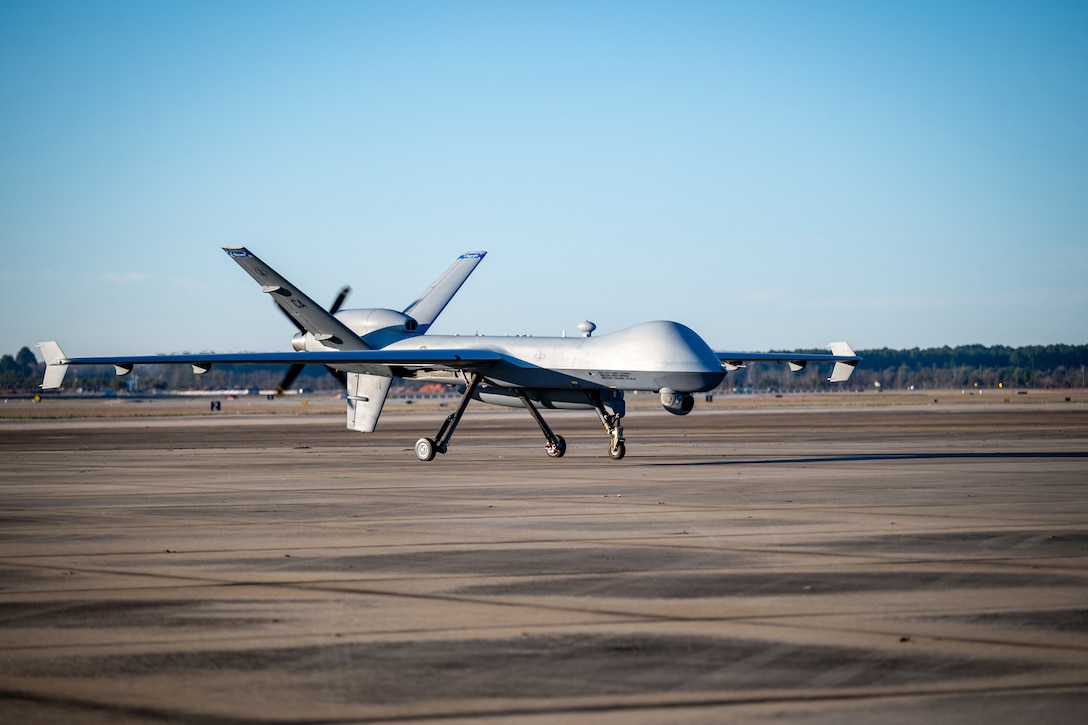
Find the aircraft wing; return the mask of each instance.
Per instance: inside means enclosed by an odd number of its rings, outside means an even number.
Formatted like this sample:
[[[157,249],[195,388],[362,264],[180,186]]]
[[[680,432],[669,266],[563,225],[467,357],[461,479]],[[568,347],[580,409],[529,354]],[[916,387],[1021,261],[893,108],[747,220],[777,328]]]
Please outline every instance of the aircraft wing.
[[[244,247],[223,247],[224,251],[231,257],[260,285],[263,292],[268,293],[301,330],[312,333],[316,339],[328,346],[344,350],[366,350],[371,349],[352,330]]]
[[[43,342],[38,345],[47,364],[42,389],[59,389],[68,365],[113,365],[118,375],[128,374],[135,365],[152,364],[190,364],[195,373],[205,373],[215,364],[319,364],[345,370],[389,376],[391,367],[418,367],[424,369],[481,371],[507,359],[503,354],[486,350],[352,350],[348,351],[199,354],[67,358],[56,342]]]
[[[770,362],[785,363],[795,372],[802,370],[808,362],[831,362],[835,363],[829,382],[844,382],[849,379],[855,367],[861,359],[845,341],[828,344],[831,354],[788,353],[754,353],[720,352],[715,353],[724,366],[731,371],[745,367],[747,362]]]

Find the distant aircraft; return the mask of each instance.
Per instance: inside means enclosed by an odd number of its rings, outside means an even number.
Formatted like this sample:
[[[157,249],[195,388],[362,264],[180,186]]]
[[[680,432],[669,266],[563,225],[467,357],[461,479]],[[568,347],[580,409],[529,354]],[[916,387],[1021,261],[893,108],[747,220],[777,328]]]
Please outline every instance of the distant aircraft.
[[[625,413],[624,391],[645,391],[659,394],[664,410],[684,416],[694,408],[694,393],[714,390],[729,372],[756,360],[785,363],[798,372],[809,362],[834,362],[829,382],[847,381],[860,359],[846,342],[830,343],[831,354],[714,352],[692,329],[672,321],[653,321],[594,337],[595,326],[587,321],[579,325],[581,337],[487,336],[435,336],[425,334],[487,252],[463,253],[448,269],[401,312],[390,309],[339,309],[348,290],[343,290],[328,312],[244,247],[224,247],[224,251],[244,269],[295,323],[299,330],[291,342],[295,352],[67,358],[56,341],[38,344],[47,365],[42,389],[60,388],[68,365],[113,365],[118,375],[128,374],[136,364],[190,364],[197,375],[217,364],[284,364],[290,366],[284,388],[305,364],[323,364],[339,375],[347,387],[347,428],[361,432],[374,432],[393,377],[466,386],[458,407],[444,421],[434,438],[420,438],[415,445],[416,457],[425,462],[448,450],[450,440],[470,401],[527,409],[544,434],[546,454],[557,459],[566,453],[565,438],[554,433],[538,409],[595,409],[609,437],[608,453],[612,459],[623,459],[626,448],[621,420]]]

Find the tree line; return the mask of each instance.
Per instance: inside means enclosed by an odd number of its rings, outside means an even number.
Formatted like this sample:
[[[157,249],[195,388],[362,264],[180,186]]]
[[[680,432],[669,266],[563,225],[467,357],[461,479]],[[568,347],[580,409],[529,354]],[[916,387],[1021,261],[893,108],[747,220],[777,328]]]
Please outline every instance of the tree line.
[[[899,349],[882,348],[857,351],[862,359],[845,388],[858,390],[878,388],[892,390],[972,388],[976,387],[993,388],[1001,387],[1043,389],[1087,388],[1088,345],[1061,344],[1017,347],[976,345],[950,347]],[[810,368],[797,374],[781,370],[782,366],[760,365],[739,371],[732,384],[759,390],[778,388],[785,390],[842,388],[825,382],[826,374]]]
[[[963,388],[967,387],[1052,389],[1087,388],[1088,345],[1056,345],[1018,347],[971,345],[935,348],[898,350],[886,348],[858,351],[863,359],[848,384],[834,386],[826,382],[826,366],[811,365],[797,374],[782,365],[758,363],[729,374],[722,386],[740,391],[843,390],[885,389],[890,390]],[[115,376],[112,366],[72,366],[65,381],[65,390],[99,393],[109,390],[149,393],[188,390],[254,389],[273,390],[283,379],[287,367],[278,365],[220,365],[201,375],[194,375],[189,365],[147,365],[138,367],[128,376]],[[38,391],[45,369],[30,348],[24,346],[17,353],[0,356],[0,391],[10,394]],[[307,365],[291,387],[319,391],[333,391],[341,388],[337,379],[321,366]],[[826,352],[821,350],[798,350],[793,352]]]

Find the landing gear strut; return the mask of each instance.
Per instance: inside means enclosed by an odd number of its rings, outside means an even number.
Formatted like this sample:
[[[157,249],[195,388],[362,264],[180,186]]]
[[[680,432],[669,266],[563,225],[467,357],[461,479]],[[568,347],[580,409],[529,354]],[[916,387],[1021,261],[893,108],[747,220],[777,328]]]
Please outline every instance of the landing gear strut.
[[[545,450],[550,457],[556,458],[560,458],[565,454],[566,448],[566,442],[564,438],[554,433],[532,402],[522,389],[518,388],[513,390],[518,396],[524,406],[530,413],[539,426],[545,437],[546,441],[546,445]]]
[[[625,447],[623,429],[620,420],[623,416],[623,411],[621,407],[617,412],[611,413],[606,409],[599,393],[595,392],[587,392],[587,396],[595,409],[610,438],[609,455],[613,460],[621,460],[625,455]]]
[[[449,442],[475,391],[482,379],[482,375],[477,373],[473,377],[465,391],[456,411],[447,417],[434,439],[421,438],[416,442],[415,449],[416,456],[422,461],[432,461],[437,453],[446,453]]]
[[[625,444],[621,419],[624,413],[622,392],[611,392],[607,404],[599,391],[585,391],[585,397],[596,411],[610,439],[609,456],[616,461],[625,457]],[[447,417],[434,439],[421,437],[415,444],[415,455],[422,461],[432,461],[438,453],[445,453],[451,438],[469,403],[484,378],[479,373],[473,375],[454,413]],[[566,440],[551,429],[526,391],[520,388],[513,388],[512,391],[537,423],[545,437],[545,450],[549,457],[563,458],[567,447]]]

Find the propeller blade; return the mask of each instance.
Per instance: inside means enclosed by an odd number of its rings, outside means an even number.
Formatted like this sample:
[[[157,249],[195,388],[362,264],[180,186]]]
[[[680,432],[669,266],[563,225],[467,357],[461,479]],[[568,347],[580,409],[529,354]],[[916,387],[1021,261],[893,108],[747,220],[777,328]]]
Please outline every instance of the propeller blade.
[[[340,291],[328,311],[334,315],[338,312],[351,290],[351,286],[344,286]],[[347,388],[347,380],[346,373],[327,365],[326,368],[330,374],[337,378],[343,388]]]
[[[330,314],[334,314],[340,309],[351,290],[351,286],[346,286],[341,289],[329,310]],[[284,316],[288,318],[299,331],[305,333],[306,330],[299,321],[292,317],[281,307],[277,303],[276,307]]]
[[[292,364],[279,386],[277,386],[277,396],[282,395],[286,390],[290,388],[293,383],[304,367],[304,364]]]
[[[289,389],[304,367],[302,364],[293,364],[277,388],[277,397]],[[340,291],[329,309],[330,314],[334,314],[340,309],[351,290],[351,286],[345,286]],[[346,389],[347,381],[346,374],[327,365],[327,369]],[[300,322],[293,318],[280,306],[276,305],[277,309],[294,324],[299,331],[303,333],[307,332]]]
[[[329,309],[330,314],[334,315],[338,312],[351,290],[351,286],[346,286],[341,289],[333,303]]]

